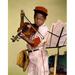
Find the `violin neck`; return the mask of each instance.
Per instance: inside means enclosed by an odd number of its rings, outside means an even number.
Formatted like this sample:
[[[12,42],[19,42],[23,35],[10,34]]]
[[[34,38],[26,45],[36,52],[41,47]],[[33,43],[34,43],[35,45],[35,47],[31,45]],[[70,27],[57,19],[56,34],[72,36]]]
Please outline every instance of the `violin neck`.
[[[20,27],[22,27],[24,23],[24,18],[22,18],[20,22]]]
[[[20,22],[20,26],[21,28],[24,24],[24,13],[25,12],[21,11],[20,18],[21,19]]]

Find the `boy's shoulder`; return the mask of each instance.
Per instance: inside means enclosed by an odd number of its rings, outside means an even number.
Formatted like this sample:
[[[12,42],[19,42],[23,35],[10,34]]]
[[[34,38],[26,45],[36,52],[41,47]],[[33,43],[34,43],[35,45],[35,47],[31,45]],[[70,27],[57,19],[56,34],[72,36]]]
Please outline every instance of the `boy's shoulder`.
[[[43,30],[41,31],[47,30],[48,31],[49,30],[47,26],[45,25],[43,25],[39,27],[39,30]]]

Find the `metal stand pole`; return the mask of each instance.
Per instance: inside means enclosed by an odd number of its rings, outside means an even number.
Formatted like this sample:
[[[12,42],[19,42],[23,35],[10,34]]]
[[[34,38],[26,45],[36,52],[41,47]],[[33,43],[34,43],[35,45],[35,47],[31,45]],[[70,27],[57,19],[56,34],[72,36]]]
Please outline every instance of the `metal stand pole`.
[[[54,67],[54,75],[56,75],[57,64],[58,62],[56,61],[58,61],[59,49],[58,47],[57,49],[57,54],[55,56]]]
[[[54,75],[56,75],[56,71],[57,63],[57,53],[55,56],[54,68]]]
[[[63,26],[59,37],[56,45],[57,49],[57,54],[55,56],[54,68],[54,75],[56,75],[57,63],[58,63],[57,60],[58,62],[59,50],[59,42],[64,28]]]

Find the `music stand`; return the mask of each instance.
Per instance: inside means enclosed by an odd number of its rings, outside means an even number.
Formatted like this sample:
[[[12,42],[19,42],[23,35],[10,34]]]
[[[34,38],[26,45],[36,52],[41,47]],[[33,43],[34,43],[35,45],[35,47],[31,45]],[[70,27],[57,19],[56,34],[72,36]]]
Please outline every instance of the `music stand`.
[[[56,75],[57,64],[58,63],[57,60],[58,60],[59,50],[61,48],[66,46],[66,35],[68,35],[66,34],[66,27],[64,26],[64,23],[60,21],[57,21],[55,24],[55,25],[52,26],[52,31],[51,32],[50,31],[49,32],[51,35],[50,35],[50,45],[48,47],[46,47],[48,49],[48,48],[57,48],[57,54],[55,55],[55,61],[54,61],[54,75]],[[54,26],[57,26],[55,28],[59,29],[57,30],[57,32],[54,33],[53,30],[54,29]],[[52,43],[52,40],[55,40],[55,42],[53,41],[53,43]],[[54,44],[54,46],[51,46],[51,44]],[[56,40],[54,38],[58,38]],[[59,35],[56,34],[59,33]],[[54,36],[54,38],[51,37]],[[56,29],[55,30],[56,30]]]

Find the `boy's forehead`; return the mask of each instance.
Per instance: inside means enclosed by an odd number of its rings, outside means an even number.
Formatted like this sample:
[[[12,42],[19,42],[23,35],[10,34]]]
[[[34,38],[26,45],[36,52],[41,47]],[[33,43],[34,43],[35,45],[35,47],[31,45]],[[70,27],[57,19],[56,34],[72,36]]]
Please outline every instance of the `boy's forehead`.
[[[44,16],[40,13],[37,13],[36,16],[38,17],[42,17]]]

